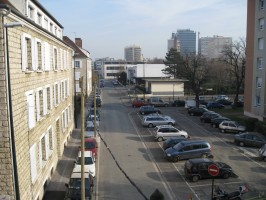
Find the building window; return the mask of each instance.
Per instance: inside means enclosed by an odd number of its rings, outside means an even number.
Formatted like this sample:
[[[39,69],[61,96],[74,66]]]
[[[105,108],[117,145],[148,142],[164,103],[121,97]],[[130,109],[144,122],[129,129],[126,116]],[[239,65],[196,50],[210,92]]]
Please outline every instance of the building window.
[[[44,105],[43,90],[39,90],[38,92],[37,90],[36,97],[36,116],[37,122],[38,120],[39,122],[44,115]]]
[[[47,108],[50,112],[52,108],[52,90],[51,92],[52,87],[47,87],[46,90],[47,96],[46,94],[47,101],[46,99],[47,104]]]
[[[59,90],[60,92],[59,88],[58,83],[55,83],[54,95],[55,105],[56,107],[59,103]]]
[[[57,48],[54,48],[53,55],[54,60],[53,58],[54,70],[56,70],[57,72],[58,68],[58,52]]]
[[[259,38],[258,41],[258,46],[259,50],[263,50],[264,48],[264,38]]]
[[[48,29],[48,19],[46,18],[44,18],[44,27],[47,31]]]
[[[49,71],[50,69],[50,45],[46,42],[44,42],[43,47],[43,57],[44,69],[45,71]]]
[[[53,133],[53,131],[51,127],[50,127],[48,131],[49,137],[49,148],[50,152],[53,150],[54,146]]]
[[[258,58],[257,59],[257,69],[262,69],[263,65],[263,59],[264,58],[260,57]]]
[[[259,21],[259,30],[264,30],[264,18],[260,18]]]
[[[75,61],[75,66],[76,68],[80,68],[80,61]]]
[[[255,104],[256,102],[256,106],[260,106],[261,104],[261,100],[260,96],[256,96],[256,100]]]
[[[37,23],[40,25],[42,25],[42,14],[38,12],[37,15]]]
[[[34,69],[33,61],[32,46],[35,44],[32,41],[31,36],[29,35],[24,33],[22,36],[21,40],[22,58],[22,71],[33,71]]]
[[[260,10],[264,10],[264,0],[260,0],[259,3],[259,8]]]
[[[262,78],[260,77],[256,77],[256,86],[257,88],[261,88],[262,86]]]
[[[46,149],[46,136],[45,138],[46,135],[42,137],[41,140],[41,148],[42,162],[45,162],[46,161],[48,157]]]
[[[42,45],[41,41],[37,40],[36,41],[36,55],[37,53],[36,57],[37,61],[36,59],[37,70],[40,71],[44,70],[43,69],[43,64],[42,55],[43,57],[42,49]]]
[[[32,6],[28,6],[28,17],[33,20],[34,20],[34,8]]]

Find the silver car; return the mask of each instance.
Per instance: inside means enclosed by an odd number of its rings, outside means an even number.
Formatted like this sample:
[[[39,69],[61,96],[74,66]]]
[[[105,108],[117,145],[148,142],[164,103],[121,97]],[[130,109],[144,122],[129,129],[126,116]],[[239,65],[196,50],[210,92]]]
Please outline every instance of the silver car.
[[[234,132],[238,133],[243,132],[247,129],[245,128],[247,127],[239,125],[237,122],[233,121],[224,121],[219,124],[219,128],[222,133],[229,132]]]
[[[143,126],[146,126],[150,128],[155,126],[162,125],[172,125],[172,126],[176,124],[175,120],[168,116],[147,116],[143,118],[142,123]]]

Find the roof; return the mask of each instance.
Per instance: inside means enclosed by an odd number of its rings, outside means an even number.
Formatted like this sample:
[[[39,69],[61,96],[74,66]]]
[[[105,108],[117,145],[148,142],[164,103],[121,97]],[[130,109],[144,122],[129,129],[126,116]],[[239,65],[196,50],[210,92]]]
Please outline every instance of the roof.
[[[188,80],[183,79],[177,79],[163,78],[144,78],[143,80],[151,82],[164,82],[171,83],[180,82],[184,82]]]
[[[68,45],[72,47],[77,55],[74,57],[79,58],[88,58],[88,56],[83,52],[87,50],[84,50],[79,47],[74,43],[76,42],[74,42],[69,38],[67,36],[63,36],[63,39]]]

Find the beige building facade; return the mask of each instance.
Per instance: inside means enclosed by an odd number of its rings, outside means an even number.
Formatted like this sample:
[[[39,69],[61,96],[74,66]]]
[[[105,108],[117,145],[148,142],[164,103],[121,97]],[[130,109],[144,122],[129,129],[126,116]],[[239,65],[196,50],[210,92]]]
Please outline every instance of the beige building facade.
[[[266,37],[265,21],[266,15],[266,0],[248,0],[247,19],[247,27],[246,58],[245,81],[245,85],[244,98],[245,102],[244,107],[244,114],[247,116],[257,118],[262,121],[264,121],[266,117],[266,94],[265,90],[266,82],[265,84],[266,76],[265,66],[266,56],[266,43],[265,45]]]
[[[0,62],[0,159],[1,166],[0,181],[0,198],[5,198],[27,200],[37,200],[42,199],[46,188],[56,167],[58,160],[61,156],[71,134],[74,126],[73,113],[73,60],[74,50],[63,41],[63,26],[39,4],[38,1],[32,0],[18,1],[20,0],[0,0],[0,14],[1,18],[0,27],[0,53],[1,57]],[[23,27],[17,26],[23,23]]]

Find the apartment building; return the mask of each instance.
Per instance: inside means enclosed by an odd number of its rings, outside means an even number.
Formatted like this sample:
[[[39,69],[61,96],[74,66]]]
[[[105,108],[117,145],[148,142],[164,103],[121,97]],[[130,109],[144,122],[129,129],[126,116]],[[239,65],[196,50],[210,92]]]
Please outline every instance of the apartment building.
[[[141,47],[136,45],[131,45],[133,46],[129,46],[125,47],[124,51],[125,59],[128,62],[141,62],[143,60],[141,51]]]
[[[1,165],[0,182],[0,199],[41,200],[51,177],[55,170],[58,160],[62,155],[65,146],[73,129],[73,69],[72,69],[74,50],[63,41],[63,26],[36,0],[27,0],[23,1],[15,0],[0,0],[0,14],[1,18],[0,27],[1,27],[0,38],[0,94],[0,161]]]
[[[189,54],[195,54],[196,52],[196,32],[193,31],[189,29],[178,29],[176,33],[172,33],[172,38],[174,37],[178,41],[179,41],[180,54],[182,55]]]
[[[225,46],[231,45],[232,43],[232,38],[230,37],[226,37],[214,35],[213,37],[203,37],[199,38],[198,49],[198,53],[204,56],[209,59],[217,59],[221,57],[222,56],[222,52]]]
[[[244,109],[244,114],[248,116],[257,118],[262,121],[265,120],[266,114],[266,107],[265,78],[266,45],[265,46],[266,31],[265,27],[266,9],[265,0],[248,0],[247,17],[247,27],[246,50],[246,60],[245,83],[245,87],[244,96],[245,100]]]
[[[172,33],[172,37],[169,39],[167,45],[168,43],[167,48],[168,52],[171,50],[169,49],[173,49],[172,48],[177,50],[177,52],[180,52],[180,43],[179,39],[178,39],[176,34],[174,33]]]
[[[89,96],[92,90],[92,62],[90,57],[90,53],[82,47],[82,39],[80,38],[75,38],[75,42],[74,42],[69,38],[66,36],[64,36],[63,39],[67,44],[73,48],[75,52],[74,55],[74,81],[75,89],[74,87],[74,92],[78,98],[79,96],[80,98],[81,91],[79,83],[80,77],[85,77],[84,82],[84,87],[85,93],[88,97]]]

